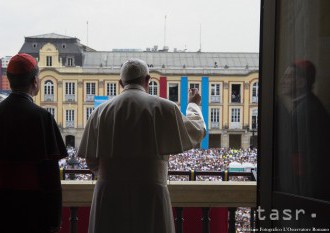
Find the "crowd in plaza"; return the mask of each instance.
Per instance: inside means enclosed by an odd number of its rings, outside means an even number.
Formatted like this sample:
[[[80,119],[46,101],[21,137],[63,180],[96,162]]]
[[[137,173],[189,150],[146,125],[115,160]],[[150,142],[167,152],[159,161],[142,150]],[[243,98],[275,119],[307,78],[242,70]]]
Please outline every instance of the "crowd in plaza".
[[[172,171],[223,171],[229,170],[230,165],[233,161],[240,164],[249,163],[256,167],[257,165],[257,149],[241,149],[219,148],[215,149],[209,149],[205,150],[201,149],[192,149],[188,151],[174,155],[171,155],[169,159],[169,170]],[[68,152],[69,156],[59,162],[61,168],[68,169],[88,169],[85,159],[76,156],[76,149],[68,146]],[[197,177],[197,180],[221,180],[221,177],[215,176],[205,176],[201,177]],[[169,176],[170,181],[179,180],[188,180],[188,176]],[[76,175],[76,179],[90,179],[91,176],[85,175]],[[243,178],[233,177],[230,179],[239,180]]]
[[[169,171],[189,171],[193,170],[198,171],[222,171],[229,170],[229,167],[232,162],[236,162],[240,164],[246,163],[250,163],[256,167],[257,165],[257,149],[241,149],[219,148],[214,149],[209,149],[205,150],[199,149],[192,149],[188,151],[174,155],[171,155],[169,159]],[[68,169],[88,169],[85,159],[76,156],[76,149],[69,146],[68,151],[69,156],[59,162],[61,168]],[[248,229],[250,225],[250,208],[239,208],[236,212],[236,226],[237,232],[244,232],[244,229]],[[216,181],[223,179],[219,176],[197,176],[196,180]],[[169,176],[169,180],[174,181],[184,181],[189,180],[189,176],[173,176]],[[84,180],[88,180],[92,179],[92,175],[75,175],[75,179]],[[247,180],[247,177],[238,177],[236,176],[229,179],[238,181]],[[66,179],[70,179],[69,174],[68,173]]]

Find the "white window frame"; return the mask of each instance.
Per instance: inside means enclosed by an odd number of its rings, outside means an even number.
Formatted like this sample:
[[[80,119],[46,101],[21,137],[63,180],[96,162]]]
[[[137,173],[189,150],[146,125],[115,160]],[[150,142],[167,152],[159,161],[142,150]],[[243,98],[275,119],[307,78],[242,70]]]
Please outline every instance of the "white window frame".
[[[234,108],[230,108],[230,127],[228,128],[233,129],[240,129],[242,128],[241,124],[242,116],[242,109],[240,108],[236,108],[232,107]]]
[[[53,102],[55,98],[54,97],[54,84],[52,80],[47,79],[44,83],[44,92],[43,101]]]
[[[159,87],[158,82],[154,81],[156,80],[151,80],[149,84],[149,94],[151,95],[158,96],[158,92],[159,88],[157,87]]]
[[[85,85],[86,94],[85,95],[85,100],[88,101],[94,101],[94,97],[96,94],[96,83],[94,82],[86,82]]]
[[[221,84],[219,83],[210,83],[210,102],[213,103],[221,103]]]
[[[52,56],[46,56],[46,66],[51,67],[52,65]]]
[[[250,129],[258,129],[258,115],[259,111],[258,113],[258,108],[255,108],[251,109],[251,117],[250,122],[251,120],[250,125]],[[252,125],[254,115],[256,118],[256,128],[253,128]]]
[[[250,86],[252,86],[251,89],[251,103],[258,103],[258,99],[259,87],[259,82],[257,81],[255,82]]]
[[[74,66],[74,58],[72,57],[68,57],[67,60],[67,66],[72,67]]]
[[[66,128],[74,128],[75,126],[75,110],[73,109],[66,109],[65,112],[65,118]]]
[[[189,85],[189,89],[194,88],[196,88],[196,84],[198,86],[199,94],[201,92],[201,88],[199,87],[201,87],[201,83],[199,82],[189,82],[188,87]]]
[[[64,84],[64,100],[67,101],[75,101],[76,97],[75,98],[76,88],[76,82],[70,81],[66,81]]]
[[[92,107],[86,107],[85,114],[86,114],[85,117],[86,122],[87,122],[90,116],[94,110],[96,108]]]
[[[109,96],[109,100],[110,99],[114,97],[117,96],[117,91],[118,87],[117,82],[106,82],[106,96]]]
[[[221,113],[220,108],[210,108],[210,129],[219,129],[220,127],[220,115]]]
[[[75,95],[76,88],[75,85],[77,83],[73,82],[65,82],[65,94],[68,95]]]

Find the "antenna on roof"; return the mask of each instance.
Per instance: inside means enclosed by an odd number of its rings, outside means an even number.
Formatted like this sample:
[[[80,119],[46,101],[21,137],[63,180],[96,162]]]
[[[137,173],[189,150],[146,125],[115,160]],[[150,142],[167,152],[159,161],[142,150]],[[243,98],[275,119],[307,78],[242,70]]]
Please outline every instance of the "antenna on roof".
[[[89,34],[88,29],[88,20],[87,22],[87,33],[86,38],[87,36],[86,40],[87,44],[86,44],[88,47],[88,32]]]
[[[164,29],[164,49],[166,45],[166,27],[167,15],[165,15]]]
[[[202,26],[200,23],[200,47],[198,52],[201,52],[202,50]]]

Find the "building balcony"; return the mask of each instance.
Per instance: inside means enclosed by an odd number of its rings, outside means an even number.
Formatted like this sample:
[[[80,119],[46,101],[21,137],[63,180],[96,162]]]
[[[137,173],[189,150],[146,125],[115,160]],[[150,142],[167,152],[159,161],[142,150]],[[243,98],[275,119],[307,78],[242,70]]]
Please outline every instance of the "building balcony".
[[[88,102],[93,102],[94,100],[94,96],[96,95],[86,95],[86,97],[85,101]]]
[[[211,125],[211,129],[219,129],[220,127],[220,123],[218,122],[211,122],[210,127]]]
[[[211,103],[220,103],[220,96],[211,96]]]
[[[258,97],[254,96],[252,96],[252,103],[258,103]]]
[[[66,128],[74,128],[74,121],[66,121]]]
[[[246,207],[251,208],[249,225],[254,229],[255,225],[256,190],[256,181],[168,181],[167,185],[169,190],[173,208],[175,213],[175,224],[177,233],[183,233],[184,225],[188,223],[189,219],[184,220],[183,215],[185,211],[190,211],[192,206],[201,210],[201,216],[196,217],[202,221],[190,223],[201,228],[201,233],[213,233],[210,226],[213,222],[218,221],[226,223],[226,231],[220,231],[231,233],[237,232],[237,221],[236,211],[238,207]],[[82,181],[76,180],[62,180],[63,207],[70,210],[70,226],[64,226],[61,232],[65,233],[69,232],[70,227],[70,233],[83,232],[87,232],[87,227],[88,223],[84,222],[79,222],[78,209],[81,208],[88,213],[91,205],[95,183],[95,180]],[[254,174],[250,172],[208,172],[170,171],[169,175],[189,175],[190,180],[196,180],[196,175],[220,175],[224,180],[228,180],[232,176],[246,176],[253,180]],[[222,219],[210,219],[210,209],[213,208],[227,212]],[[72,171],[77,174],[90,174],[90,170],[84,170],[80,172],[76,170],[64,170],[61,176],[69,175]]]
[[[45,94],[44,97],[44,101],[47,102],[54,102],[54,98],[55,100],[54,95],[50,94]]]
[[[239,122],[230,122],[229,127],[229,129],[242,129],[242,124]]]
[[[70,102],[75,102],[75,95],[67,94],[65,96],[65,101]]]

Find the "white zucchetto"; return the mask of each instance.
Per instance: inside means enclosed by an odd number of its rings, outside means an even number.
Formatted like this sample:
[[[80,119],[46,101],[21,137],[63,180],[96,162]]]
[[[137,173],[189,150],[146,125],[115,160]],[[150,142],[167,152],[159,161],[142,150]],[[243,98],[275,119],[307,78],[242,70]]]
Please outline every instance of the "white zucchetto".
[[[128,81],[143,77],[144,77],[149,74],[149,70],[147,65],[145,61],[138,59],[133,59],[135,58],[131,59],[130,59],[123,64],[121,68],[120,76],[122,81]]]

